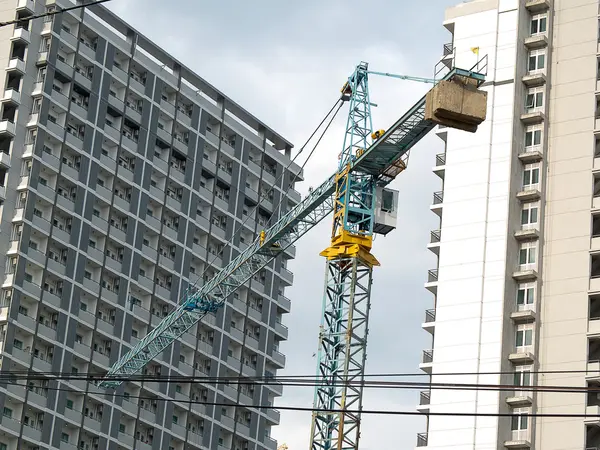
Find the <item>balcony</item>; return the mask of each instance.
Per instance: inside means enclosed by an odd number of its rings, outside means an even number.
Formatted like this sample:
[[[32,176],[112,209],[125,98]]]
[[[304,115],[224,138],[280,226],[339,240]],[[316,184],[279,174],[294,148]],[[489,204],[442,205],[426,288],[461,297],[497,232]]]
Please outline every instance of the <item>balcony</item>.
[[[443,180],[445,176],[446,157],[446,153],[441,153],[436,155],[436,164],[434,168],[432,169],[434,173],[438,176]]]
[[[428,443],[428,434],[426,433],[420,433],[418,434],[417,435],[417,442],[416,446],[419,447],[427,447]]]
[[[427,246],[427,248],[435,254],[439,256],[440,247],[441,235],[441,230],[435,230],[430,232],[430,242]]]
[[[583,422],[589,425],[593,425],[600,426],[600,406],[598,405],[587,405],[585,415],[591,417],[586,417]]]
[[[428,277],[427,281],[424,286],[427,289],[435,295],[437,294],[438,280],[438,269],[433,269],[428,271]]]
[[[546,75],[541,72],[537,72],[539,73],[534,73],[523,76],[522,81],[527,87],[535,87],[544,85],[546,82]]]
[[[533,14],[539,13],[545,11],[547,11],[550,7],[550,0],[526,0],[525,6],[528,11]]]
[[[530,323],[534,321],[536,316],[534,309],[525,309],[513,312],[509,315],[514,324],[524,323]],[[534,305],[529,305],[532,306]]]
[[[17,58],[12,58],[9,62],[7,69],[7,71],[16,71],[22,74],[25,74],[26,70],[25,66],[25,62],[21,59]]]
[[[542,150],[541,146],[532,146],[530,147],[526,147],[520,151],[518,156],[521,162],[526,164],[530,163],[539,162],[543,157]]]
[[[536,270],[532,268],[523,267],[518,269],[517,271],[513,272],[512,276],[515,281],[522,282],[533,281],[538,278],[538,274]]]
[[[515,353],[511,353],[508,358],[510,362],[516,365],[526,364],[530,364],[534,362],[534,357],[531,351],[530,352],[531,348],[517,348]]]
[[[9,135],[12,137],[16,136],[15,135],[15,124],[12,122],[8,120],[3,120],[1,121],[0,122],[0,135]]]
[[[423,323],[422,324],[422,328],[432,334],[434,333],[436,314],[436,310],[434,309],[430,309],[425,311],[425,319]]]
[[[535,228],[526,228],[524,229],[518,230],[514,233],[514,237],[518,242],[527,241],[538,240],[539,238],[539,231]]]
[[[430,408],[430,400],[431,392],[429,391],[421,391],[420,393],[419,404],[416,409],[420,412],[425,413],[429,412]]]
[[[443,52],[442,56],[439,60],[449,69],[451,69],[454,65],[455,49],[452,42],[451,43],[447,43],[443,45]]]
[[[30,13],[33,14],[35,13],[35,0],[18,0],[17,7],[17,11],[25,11]]]
[[[531,448],[531,445],[529,439],[525,439],[525,436],[528,437],[528,434],[524,433],[528,430],[519,430],[518,432],[514,431],[513,432],[514,435],[512,439],[504,442],[504,447],[507,449],[527,449]],[[523,434],[523,439],[515,439],[515,437],[522,437],[518,434]]]
[[[545,120],[545,115],[542,110],[531,110],[521,114],[520,118],[521,122],[525,125],[534,125],[543,123]]]
[[[422,361],[419,365],[419,368],[426,373],[431,374],[432,370],[433,362],[433,350],[431,349],[429,350],[424,350],[422,356]]]
[[[524,41],[524,44],[527,49],[531,50],[548,47],[548,37],[544,34],[538,34],[536,35],[527,37]]]
[[[24,43],[29,44],[30,42],[30,31],[24,28],[15,28],[11,40],[16,41],[20,41]]]
[[[438,191],[440,192],[435,192],[433,195],[433,199],[432,204],[430,207],[431,211],[432,211],[441,217],[442,213],[443,201],[443,191]]]
[[[505,399],[506,403],[513,408],[531,406],[532,404],[532,400],[531,396],[530,391],[520,390],[515,390],[512,394]]]
[[[4,95],[2,99],[3,102],[11,102],[18,105],[21,103],[21,96],[20,92],[14,89],[9,89],[5,90]]]
[[[517,199],[525,203],[539,200],[541,196],[540,190],[539,189],[539,185],[532,185],[530,186],[524,186],[521,191],[516,194]]]

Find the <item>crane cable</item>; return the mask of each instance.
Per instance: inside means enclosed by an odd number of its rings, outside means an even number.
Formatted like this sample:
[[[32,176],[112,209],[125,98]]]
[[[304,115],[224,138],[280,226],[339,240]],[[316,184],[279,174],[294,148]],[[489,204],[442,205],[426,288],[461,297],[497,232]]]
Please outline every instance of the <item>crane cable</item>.
[[[338,104],[339,106],[310,153],[307,159],[300,168],[299,173],[303,169],[319,143],[328,129],[343,104],[342,100],[338,99],[324,117],[297,153],[291,160],[276,180],[271,188],[264,194],[259,194],[259,200],[252,210],[252,214],[255,213],[262,201],[273,191],[287,171],[301,154],[321,127],[327,120]],[[252,215],[248,214],[246,218],[242,222],[238,229],[218,253],[214,254],[212,260],[208,261],[202,274],[198,276],[193,284],[187,288],[188,290],[195,287],[213,265],[217,258],[221,257],[225,249],[233,244],[234,240],[242,231],[244,226]],[[297,178],[299,174],[295,174],[288,187],[282,194],[280,202],[273,208],[273,212],[269,218],[269,221],[275,214],[275,212],[291,188],[292,184]]]

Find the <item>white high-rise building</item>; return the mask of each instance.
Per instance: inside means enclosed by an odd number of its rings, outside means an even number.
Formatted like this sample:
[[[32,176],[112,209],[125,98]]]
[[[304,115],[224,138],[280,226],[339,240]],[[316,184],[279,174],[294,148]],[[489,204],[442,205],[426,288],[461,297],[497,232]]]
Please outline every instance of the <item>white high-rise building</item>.
[[[426,288],[433,294],[435,309],[427,311],[424,328],[433,335],[432,349],[424,352],[421,369],[432,374],[431,381],[515,385],[514,391],[434,389],[421,395],[422,412],[516,414],[512,417],[430,416],[426,431],[417,437],[417,447],[458,450],[527,449],[600,449],[600,401],[596,393],[533,392],[518,385],[586,387],[600,384],[600,175],[599,6],[597,0],[475,0],[447,9],[444,25],[452,35],[452,44],[445,45],[445,62],[467,69],[487,54],[488,117],[475,134],[446,129],[437,130],[445,145],[445,152],[437,156],[434,171],[440,178],[442,189],[434,194],[432,209],[440,218],[440,228],[432,233],[430,248],[438,257],[437,267],[430,271]],[[591,414],[589,418],[530,417],[517,414]],[[473,375],[442,376],[435,373],[469,373]],[[581,371],[566,373],[547,373],[551,371]]]

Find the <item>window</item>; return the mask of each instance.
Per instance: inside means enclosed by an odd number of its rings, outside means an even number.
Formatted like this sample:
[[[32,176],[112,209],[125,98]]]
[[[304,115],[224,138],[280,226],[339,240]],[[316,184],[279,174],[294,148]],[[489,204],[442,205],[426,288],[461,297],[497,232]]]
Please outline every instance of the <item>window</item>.
[[[38,113],[39,113],[41,109],[42,100],[43,99],[39,97],[33,100],[32,111],[33,114]]]
[[[531,36],[542,34],[546,33],[547,29],[547,14],[539,14],[533,16],[531,20],[530,32]]]
[[[71,409],[72,410],[74,405],[73,400],[68,399],[66,403],[66,407],[67,409]]]
[[[528,415],[530,412],[528,408],[515,408],[513,411],[514,414],[511,419],[512,440],[518,441],[519,440],[527,440],[528,437],[529,419]]]
[[[10,418],[12,417],[12,409],[5,407],[3,409],[3,416]]]
[[[539,151],[542,141],[542,129],[540,125],[532,126],[526,128],[525,137],[525,151]]]
[[[525,189],[529,188],[530,189],[535,189],[539,186],[540,169],[539,164],[529,164],[525,166],[523,173],[523,188]]]
[[[542,110],[544,101],[544,87],[537,87],[528,90],[526,97],[526,103],[525,108],[528,113],[534,112]]]
[[[393,212],[394,206],[394,193],[393,191],[384,189],[383,191],[382,189],[382,200],[381,207],[382,211],[387,212]]]
[[[521,268],[526,270],[527,266],[535,264],[536,260],[536,243],[535,242],[531,243],[526,243],[522,245],[519,251],[519,264],[523,267]]]
[[[125,433],[126,428],[124,424],[120,423],[119,426],[119,432],[121,433]]]
[[[534,50],[529,53],[528,62],[528,69],[529,73],[536,73],[543,72],[545,68],[545,49],[537,49],[539,50]]]
[[[520,311],[533,309],[533,307],[535,296],[535,285],[532,283],[525,284],[518,285],[516,304],[517,302],[517,309]]]
[[[35,129],[28,129],[27,132],[25,142],[27,144],[31,144],[35,143],[35,141],[37,134],[37,129],[33,128]]]
[[[40,52],[48,52],[50,48],[50,41],[51,41],[50,37],[44,37],[41,42],[40,47]]]
[[[538,221],[538,211],[539,207],[538,203],[527,203],[523,205],[521,213],[521,221],[522,229],[532,229],[537,225]]]
[[[525,409],[518,408],[514,410],[515,414],[512,418],[511,423],[511,429],[514,431],[528,430],[528,417],[526,414],[529,412]]]
[[[61,441],[67,443],[69,442],[69,436],[70,438],[69,434],[65,433],[62,433],[61,436]]]
[[[46,72],[47,71],[46,67],[40,67],[42,68],[38,69],[37,78],[37,82],[42,82],[45,80]]]
[[[529,346],[530,348],[533,343],[533,329],[531,324],[527,324],[523,325],[519,325],[516,332],[515,337],[515,346],[518,351],[527,351]]]
[[[513,382],[514,386],[531,386],[532,384],[531,370],[531,366],[517,366],[515,369],[514,378]]]

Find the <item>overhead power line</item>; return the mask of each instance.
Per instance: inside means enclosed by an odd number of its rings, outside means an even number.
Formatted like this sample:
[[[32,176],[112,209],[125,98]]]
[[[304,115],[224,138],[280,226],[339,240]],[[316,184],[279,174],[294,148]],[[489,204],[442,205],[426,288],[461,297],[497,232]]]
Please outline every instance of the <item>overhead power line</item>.
[[[392,381],[388,380],[367,380],[361,381],[350,381],[336,380],[335,386],[353,386],[360,385],[366,388],[378,389],[439,390],[471,390],[494,391],[508,391],[574,393],[600,393],[600,385],[581,386],[543,385],[490,384],[474,383]],[[310,387],[328,385],[322,380],[302,378],[237,377],[181,376],[134,375],[127,377],[114,377],[114,381],[123,380],[144,382],[173,383],[191,383],[240,385],[271,385],[301,387]],[[94,383],[103,379],[104,375],[88,374],[50,373],[36,372],[20,373],[13,372],[0,374],[0,383],[15,384],[19,381],[29,382],[34,381],[87,381]]]
[[[129,401],[133,399],[140,400],[146,400],[156,402],[173,402],[190,405],[197,404],[207,406],[222,406],[226,407],[230,406],[250,409],[307,412],[313,412],[330,413],[334,414],[342,412],[346,413],[395,416],[436,416],[459,417],[512,417],[519,416],[553,418],[600,418],[600,414],[591,414],[551,413],[526,413],[522,412],[516,413],[490,413],[468,412],[429,412],[425,413],[417,411],[395,410],[365,409],[358,410],[352,409],[318,409],[310,407],[278,405],[277,406],[260,404],[259,405],[238,403],[233,401],[229,402],[213,402],[201,400],[164,398],[151,396],[138,396],[113,393],[113,397]],[[63,391],[77,393],[78,391],[66,388],[57,388],[47,387],[41,388],[35,387],[32,389],[42,389],[50,391]],[[88,392],[94,395],[94,392]]]
[[[98,4],[105,3],[112,0],[95,0],[97,1],[80,4],[70,7],[59,9],[55,11],[48,12],[41,14],[34,15],[27,17],[10,21],[4,22],[0,22],[0,28],[10,25],[25,22],[23,21],[38,19],[52,16],[66,12],[87,7],[94,6]]]
[[[153,381],[168,382],[175,379],[201,382],[216,381],[223,382],[223,381],[246,380],[280,382],[300,380],[299,382],[315,380],[321,382],[321,379],[312,374],[268,376],[252,376],[240,375],[212,377],[208,375],[176,375],[133,374],[128,376],[123,375],[122,378],[139,380],[146,379],[152,379]],[[387,373],[373,373],[364,375],[365,379],[377,378],[444,377],[499,375],[514,375],[520,371],[511,371],[469,372],[449,372],[428,374],[424,373],[397,372]],[[106,377],[106,373],[79,372],[75,374],[68,372],[44,372],[27,370],[17,371],[0,371],[0,382],[5,378],[15,377],[50,376],[77,379],[89,378],[95,380]],[[585,370],[529,370],[525,372],[532,375],[549,374],[553,375],[562,374],[586,374],[592,376],[596,375],[600,378],[600,372]],[[114,379],[120,379],[120,376],[113,376]]]

